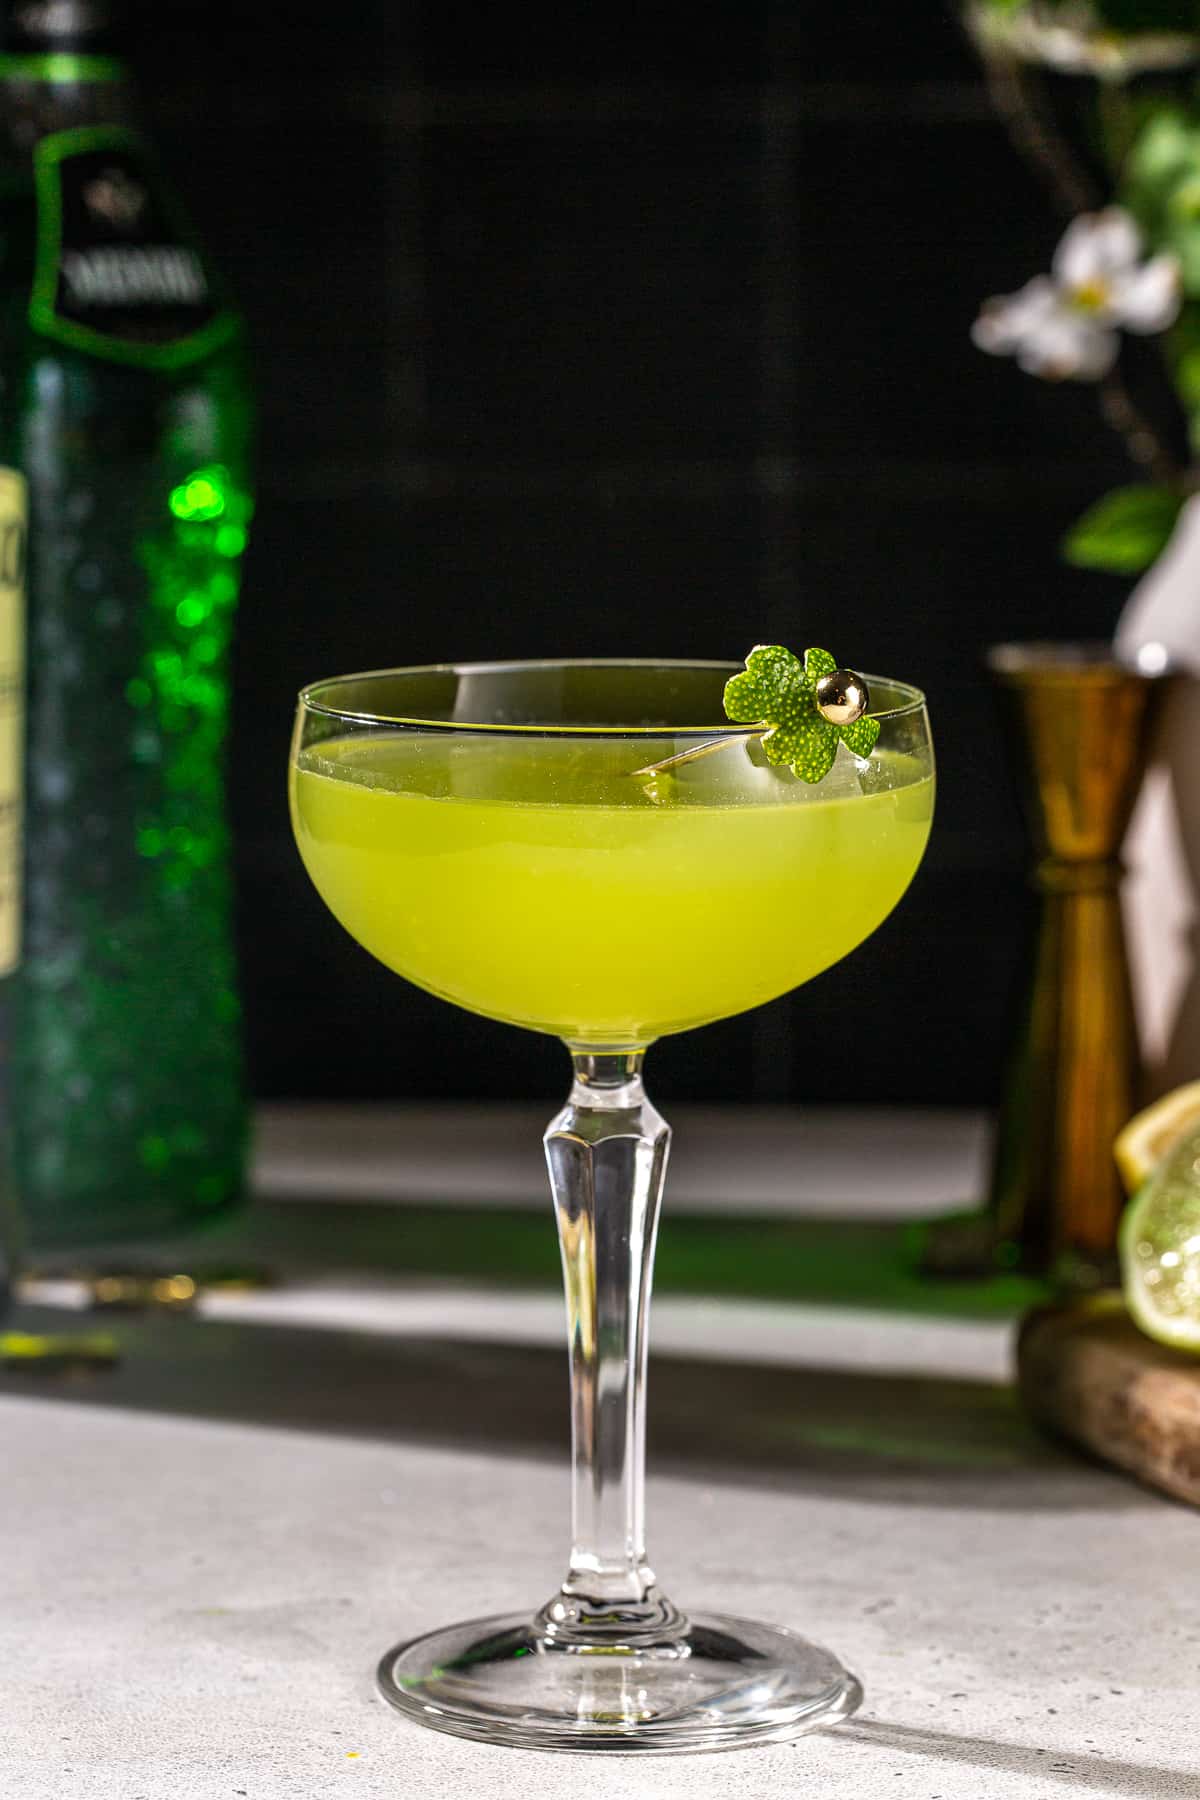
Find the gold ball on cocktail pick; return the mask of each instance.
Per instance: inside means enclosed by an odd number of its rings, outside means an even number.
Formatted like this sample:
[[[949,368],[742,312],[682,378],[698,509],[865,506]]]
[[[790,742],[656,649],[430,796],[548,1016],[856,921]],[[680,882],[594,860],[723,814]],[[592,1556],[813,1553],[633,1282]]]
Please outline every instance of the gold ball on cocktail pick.
[[[870,702],[869,690],[863,677],[849,669],[840,668],[819,678],[814,689],[817,709],[823,718],[832,725],[843,726],[854,724],[867,712]]]

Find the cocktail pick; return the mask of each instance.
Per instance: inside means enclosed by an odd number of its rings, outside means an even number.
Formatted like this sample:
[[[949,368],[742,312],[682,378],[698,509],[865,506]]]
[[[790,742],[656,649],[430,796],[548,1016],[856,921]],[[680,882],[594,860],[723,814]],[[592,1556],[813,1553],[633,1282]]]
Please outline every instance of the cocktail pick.
[[[724,692],[725,712],[733,723],[754,723],[754,729],[736,737],[729,735],[704,742],[634,772],[638,777],[651,778],[734,743],[761,737],[768,763],[788,767],[804,782],[818,784],[832,768],[839,740],[858,758],[868,758],[879,736],[879,722],[867,716],[870,700],[866,679],[852,670],[840,667],[829,652],[815,647],[805,650],[803,661],[784,646],[757,646],[746,659],[746,671],[730,678]]]
[[[852,671],[840,668],[832,654],[816,647],[805,650],[803,662],[783,646],[757,646],[746,659],[746,672],[732,677],[725,687],[724,702],[727,717],[736,722],[766,722],[763,746],[769,764],[790,766],[799,778],[809,783],[821,782],[832,766],[840,740],[860,759],[869,756],[879,736],[879,722],[866,716],[870,696],[864,679]]]

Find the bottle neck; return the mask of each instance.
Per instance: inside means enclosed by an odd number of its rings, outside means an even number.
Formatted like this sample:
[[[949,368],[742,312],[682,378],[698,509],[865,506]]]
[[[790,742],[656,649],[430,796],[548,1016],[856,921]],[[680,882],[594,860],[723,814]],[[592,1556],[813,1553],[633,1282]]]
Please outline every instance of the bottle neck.
[[[136,124],[130,73],[122,55],[121,21],[111,0],[0,0],[0,156],[7,162],[28,158],[37,141],[53,132],[103,124]]]
[[[24,57],[0,53],[0,163],[28,164],[37,143],[51,134],[89,126],[137,125],[136,97],[124,64],[109,58],[78,58],[72,53],[56,53],[51,57]]]
[[[94,58],[120,54],[122,0],[0,0],[0,51],[11,55],[50,56],[60,54]]]
[[[130,78],[127,64],[119,56],[75,51],[27,52],[0,50],[0,82],[45,85],[57,88],[127,83]]]
[[[116,96],[128,91],[129,73],[122,52],[123,35],[111,0],[0,0],[0,86],[6,107],[18,113],[58,107],[69,113],[107,117],[121,108]]]

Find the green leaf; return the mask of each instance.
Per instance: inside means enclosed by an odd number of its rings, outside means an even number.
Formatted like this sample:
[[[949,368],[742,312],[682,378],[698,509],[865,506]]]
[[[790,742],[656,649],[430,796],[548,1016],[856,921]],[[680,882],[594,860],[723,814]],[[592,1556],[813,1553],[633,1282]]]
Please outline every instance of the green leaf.
[[[864,716],[854,723],[841,729],[842,740],[856,757],[865,760],[874,748],[879,736],[881,727],[878,720],[870,717]]]
[[[794,688],[802,699],[804,672],[798,657],[782,646],[757,646],[746,659],[746,673],[732,677],[725,687],[724,704],[727,716],[735,722],[754,723],[766,721],[784,722],[788,713],[788,698]]]
[[[860,759],[869,756],[880,733],[879,721],[865,716],[846,726],[833,725],[819,710],[816,698],[817,681],[839,668],[835,658],[827,650],[809,648],[802,661],[782,645],[756,646],[746,659],[746,671],[729,679],[723,696],[727,716],[737,723],[755,723],[770,727],[762,739],[768,764],[789,766],[799,778],[813,785],[822,780],[832,767],[840,739]]]
[[[1172,251],[1179,258],[1185,293],[1200,296],[1200,123],[1179,107],[1166,107],[1157,112],[1138,134],[1126,161],[1119,200],[1134,215],[1152,251]]]
[[[1085,513],[1064,539],[1062,549],[1066,560],[1078,566],[1125,575],[1139,574],[1154,562],[1170,538],[1182,505],[1182,497],[1171,489],[1145,484],[1118,489],[1103,498]]]
[[[772,764],[790,766],[801,779],[810,784],[820,782],[831,769],[836,754],[838,739],[837,729],[818,715],[814,706],[810,715],[791,724],[776,726],[763,740],[768,761]]]

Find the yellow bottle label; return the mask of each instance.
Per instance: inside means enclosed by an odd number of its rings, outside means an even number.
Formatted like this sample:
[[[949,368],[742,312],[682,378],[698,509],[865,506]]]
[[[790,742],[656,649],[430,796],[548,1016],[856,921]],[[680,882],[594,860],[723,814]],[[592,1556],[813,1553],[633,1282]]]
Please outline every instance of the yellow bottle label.
[[[14,471],[0,468],[0,977],[15,970],[20,960],[22,899],[25,610],[26,485],[23,477]]]

